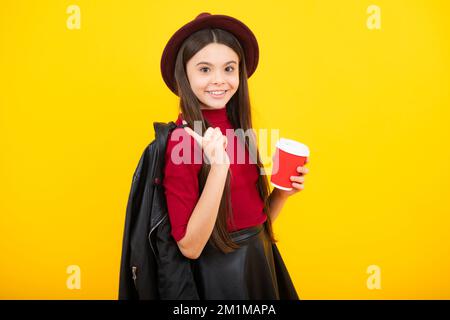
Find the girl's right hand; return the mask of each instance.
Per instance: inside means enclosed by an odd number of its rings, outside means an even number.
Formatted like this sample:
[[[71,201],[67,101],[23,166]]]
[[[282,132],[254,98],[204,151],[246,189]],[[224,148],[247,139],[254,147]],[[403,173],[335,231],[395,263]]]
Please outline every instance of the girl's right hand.
[[[223,165],[230,166],[230,160],[226,151],[227,143],[227,138],[223,135],[218,127],[214,128],[210,127],[206,130],[203,137],[198,134],[189,127],[184,127],[185,131],[194,138],[197,142],[202,148],[207,158],[207,162],[213,166],[218,165]],[[187,122],[183,120],[182,123],[187,125]]]

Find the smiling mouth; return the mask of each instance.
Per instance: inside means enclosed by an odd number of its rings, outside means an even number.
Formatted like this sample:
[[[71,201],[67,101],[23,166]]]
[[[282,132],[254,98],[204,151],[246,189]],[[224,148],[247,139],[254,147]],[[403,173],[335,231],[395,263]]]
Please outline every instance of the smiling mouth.
[[[229,90],[221,90],[219,91],[205,91],[208,93],[212,95],[213,96],[222,96]]]

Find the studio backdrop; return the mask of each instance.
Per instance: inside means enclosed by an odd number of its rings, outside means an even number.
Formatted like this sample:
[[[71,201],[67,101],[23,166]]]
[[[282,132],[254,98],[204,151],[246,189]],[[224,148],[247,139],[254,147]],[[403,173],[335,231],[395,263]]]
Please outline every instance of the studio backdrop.
[[[179,112],[178,99],[163,82],[160,71],[161,53],[170,36],[182,25],[202,12],[230,15],[246,23],[256,35],[260,50],[258,70],[248,80],[254,129],[278,130],[279,136],[300,141],[310,146],[309,171],[304,190],[287,201],[274,226],[277,244],[301,299],[450,299],[450,293],[450,107],[450,23],[448,17],[450,5],[447,1],[396,0],[284,1],[138,1],[84,0],[26,1],[6,0],[0,7],[0,299],[117,299],[120,258],[126,206],[134,171],[142,151],[154,137],[153,122],[175,121]],[[262,156],[270,173],[273,144],[269,139]]]

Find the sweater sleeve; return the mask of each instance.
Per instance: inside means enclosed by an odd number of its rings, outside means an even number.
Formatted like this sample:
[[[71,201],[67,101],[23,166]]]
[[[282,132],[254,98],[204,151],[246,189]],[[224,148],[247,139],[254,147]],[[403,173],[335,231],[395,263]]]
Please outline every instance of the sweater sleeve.
[[[165,162],[163,182],[168,210],[168,213],[172,229],[171,233],[174,239],[178,241],[184,237],[189,219],[199,199],[199,195],[198,174],[201,168],[201,157],[202,155],[201,148],[189,134],[183,128],[177,128],[169,135],[165,155]]]

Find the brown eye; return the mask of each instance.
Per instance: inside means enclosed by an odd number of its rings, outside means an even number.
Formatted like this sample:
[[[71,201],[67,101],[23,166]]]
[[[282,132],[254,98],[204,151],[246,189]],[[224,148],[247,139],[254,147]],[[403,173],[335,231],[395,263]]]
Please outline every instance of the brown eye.
[[[225,69],[231,68],[230,72],[231,72],[235,69],[234,68],[230,66]]]
[[[199,70],[202,72],[204,72],[201,70],[208,69],[210,68],[204,67]]]

